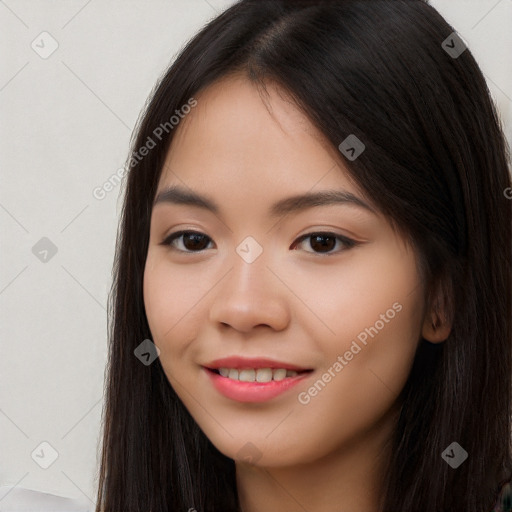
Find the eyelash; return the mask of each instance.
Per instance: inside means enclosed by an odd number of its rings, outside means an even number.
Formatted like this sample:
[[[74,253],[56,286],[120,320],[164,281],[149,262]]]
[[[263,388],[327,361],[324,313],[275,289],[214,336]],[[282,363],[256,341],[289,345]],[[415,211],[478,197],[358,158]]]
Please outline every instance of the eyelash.
[[[318,231],[320,232],[311,232],[300,236],[294,243],[294,245],[302,243],[305,240],[314,236],[322,236],[335,238],[337,240],[341,241],[345,248],[337,251],[324,253],[312,251],[306,251],[306,252],[323,256],[330,256],[347,250],[356,246],[360,243],[345,236],[330,232]],[[189,254],[203,252],[207,249],[202,249],[198,251],[194,251],[178,249],[172,245],[172,242],[186,234],[193,234],[202,235],[211,241],[212,241],[208,236],[201,232],[190,230],[183,230],[171,234],[162,242],[159,245],[169,246],[170,249]]]

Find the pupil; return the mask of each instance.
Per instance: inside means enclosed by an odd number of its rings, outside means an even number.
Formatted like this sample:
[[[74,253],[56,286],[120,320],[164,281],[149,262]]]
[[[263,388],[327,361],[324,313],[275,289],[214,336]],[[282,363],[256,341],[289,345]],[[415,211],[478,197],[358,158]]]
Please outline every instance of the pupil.
[[[322,252],[327,252],[333,249],[335,246],[336,241],[334,237],[327,235],[310,236],[311,242],[311,246],[315,251]],[[184,244],[187,250],[203,250],[207,245],[205,236],[200,234],[192,233],[187,233],[183,235],[184,239]]]
[[[192,233],[185,234],[183,239],[185,247],[189,250],[201,250],[205,248],[208,243],[204,244],[205,236],[200,234]],[[187,244],[187,240],[192,242]],[[201,243],[201,238],[203,243]]]
[[[330,236],[326,235],[317,235],[311,237],[312,239],[311,247],[315,250],[319,249],[320,251],[318,252],[322,252],[322,249],[326,249],[329,250],[335,247],[335,237]],[[329,240],[326,242],[319,242],[320,239]]]

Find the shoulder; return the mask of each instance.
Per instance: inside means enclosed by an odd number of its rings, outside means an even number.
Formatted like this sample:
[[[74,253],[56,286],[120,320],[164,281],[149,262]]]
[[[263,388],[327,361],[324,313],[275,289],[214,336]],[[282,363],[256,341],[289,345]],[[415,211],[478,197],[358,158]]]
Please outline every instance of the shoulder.
[[[84,500],[62,496],[58,495],[15,486],[0,486],[0,510],[7,510],[10,512],[23,512],[28,511],[49,512],[90,512],[94,510],[94,506],[90,503]]]
[[[509,482],[502,486],[502,487],[497,500],[493,509],[489,512],[512,512],[512,483]]]

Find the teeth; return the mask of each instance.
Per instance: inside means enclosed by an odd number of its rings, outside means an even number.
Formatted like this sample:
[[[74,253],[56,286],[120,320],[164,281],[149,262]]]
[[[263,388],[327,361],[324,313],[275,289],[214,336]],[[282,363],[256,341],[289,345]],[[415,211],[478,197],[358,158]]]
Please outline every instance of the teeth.
[[[288,377],[293,377],[299,374],[297,371],[284,369],[272,369],[268,368],[248,369],[242,369],[242,370],[226,368],[219,368],[218,370],[221,376],[229,378],[233,380],[238,380],[244,382],[259,382],[264,383],[272,381],[270,380],[280,381]]]
[[[238,379],[239,381],[248,382],[254,382],[255,380],[255,375],[256,373],[254,369],[244,369],[239,372]]]
[[[278,369],[273,371],[273,379],[276,381],[280,381],[287,377],[287,370],[285,369]]]
[[[256,381],[259,382],[269,382],[271,381],[273,377],[273,373],[271,369],[269,368],[261,368],[256,370]]]

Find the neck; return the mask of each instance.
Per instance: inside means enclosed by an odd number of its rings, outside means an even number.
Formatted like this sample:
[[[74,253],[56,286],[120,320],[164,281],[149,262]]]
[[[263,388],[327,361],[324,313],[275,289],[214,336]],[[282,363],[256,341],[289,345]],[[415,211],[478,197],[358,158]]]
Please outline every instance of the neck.
[[[286,467],[260,467],[241,462],[236,462],[236,476],[239,501],[242,512],[318,512],[333,510],[356,512],[376,512],[380,511],[383,489],[383,481],[390,455],[390,440],[394,425],[388,419],[387,424],[378,426],[355,439],[351,440],[325,456],[309,462]]]

